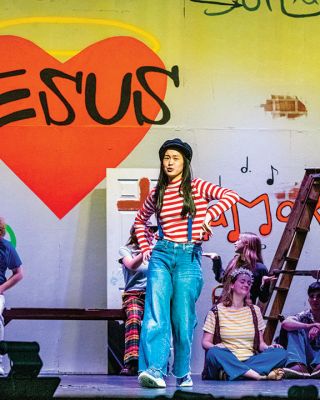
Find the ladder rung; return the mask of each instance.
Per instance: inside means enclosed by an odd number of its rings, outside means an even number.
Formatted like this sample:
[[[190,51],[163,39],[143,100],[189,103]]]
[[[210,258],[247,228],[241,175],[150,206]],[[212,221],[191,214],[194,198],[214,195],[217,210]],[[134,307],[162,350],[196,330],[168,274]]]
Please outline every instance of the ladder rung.
[[[265,319],[269,321],[279,321],[279,317],[275,316],[270,316],[272,315],[267,316],[265,315],[264,314],[263,319]]]
[[[296,230],[297,232],[302,233],[308,233],[310,230],[310,228],[304,227],[297,227]]]
[[[307,197],[306,203],[310,205],[316,205],[318,201],[318,199],[308,198]]]
[[[276,291],[285,293],[289,291],[289,288],[281,287],[278,286],[274,288],[275,291],[276,289]]]
[[[285,261],[294,262],[298,262],[299,260],[299,258],[297,257],[293,257],[287,256],[286,258],[285,256]]]

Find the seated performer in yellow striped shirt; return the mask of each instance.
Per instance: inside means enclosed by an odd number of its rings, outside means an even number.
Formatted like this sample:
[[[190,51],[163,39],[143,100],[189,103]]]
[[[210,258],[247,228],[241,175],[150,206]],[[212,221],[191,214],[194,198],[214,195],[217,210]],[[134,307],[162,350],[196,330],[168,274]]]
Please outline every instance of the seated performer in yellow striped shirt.
[[[232,380],[243,378],[258,380],[268,379],[275,380],[282,379],[284,373],[282,368],[286,361],[286,352],[281,346],[276,344],[269,346],[263,341],[263,333],[265,325],[259,308],[250,302],[250,291],[253,276],[250,270],[243,268],[238,268],[233,271],[230,284],[223,292],[221,301],[218,305],[214,305],[207,315],[203,330],[202,346],[206,350],[205,367],[203,373],[203,379],[223,379]]]

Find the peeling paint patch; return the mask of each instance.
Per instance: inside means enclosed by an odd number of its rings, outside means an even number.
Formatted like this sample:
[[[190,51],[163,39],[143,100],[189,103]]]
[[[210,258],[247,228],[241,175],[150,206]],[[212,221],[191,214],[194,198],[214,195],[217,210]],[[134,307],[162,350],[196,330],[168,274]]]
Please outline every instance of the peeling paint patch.
[[[289,96],[275,95],[271,95],[271,99],[267,99],[265,104],[261,104],[261,108],[262,106],[266,112],[271,112],[273,117],[285,117],[289,119],[292,119],[306,115],[307,115],[307,110],[305,105],[299,100],[297,96]]]
[[[289,190],[276,193],[275,192],[275,196],[277,199],[279,204],[285,200],[295,201],[295,200],[297,197],[299,191],[299,187],[294,187]]]

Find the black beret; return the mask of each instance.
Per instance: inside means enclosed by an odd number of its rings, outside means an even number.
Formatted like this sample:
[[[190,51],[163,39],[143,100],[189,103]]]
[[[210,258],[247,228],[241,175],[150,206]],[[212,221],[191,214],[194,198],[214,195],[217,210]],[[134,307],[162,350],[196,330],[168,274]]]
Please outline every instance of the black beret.
[[[160,160],[162,160],[167,149],[176,149],[183,153],[188,160],[191,161],[193,153],[191,146],[187,143],[186,142],[182,142],[180,138],[176,138],[174,139],[168,140],[163,143],[159,150],[159,154]]]

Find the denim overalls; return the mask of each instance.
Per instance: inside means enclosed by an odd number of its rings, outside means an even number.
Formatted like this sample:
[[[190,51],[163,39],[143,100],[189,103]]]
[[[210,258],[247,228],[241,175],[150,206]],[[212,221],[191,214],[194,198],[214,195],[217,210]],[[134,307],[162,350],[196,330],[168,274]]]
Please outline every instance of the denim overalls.
[[[140,341],[139,356],[139,371],[144,371],[149,368],[156,370],[166,376],[168,359],[170,354],[171,328],[173,340],[174,356],[173,373],[177,378],[182,377],[190,372],[191,347],[193,336],[193,331],[197,323],[195,311],[195,304],[200,294],[203,284],[201,265],[202,245],[192,243],[192,218],[188,217],[188,243],[177,243],[163,239],[163,231],[159,223],[159,239],[153,250],[148,269],[145,309]]]

